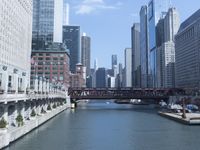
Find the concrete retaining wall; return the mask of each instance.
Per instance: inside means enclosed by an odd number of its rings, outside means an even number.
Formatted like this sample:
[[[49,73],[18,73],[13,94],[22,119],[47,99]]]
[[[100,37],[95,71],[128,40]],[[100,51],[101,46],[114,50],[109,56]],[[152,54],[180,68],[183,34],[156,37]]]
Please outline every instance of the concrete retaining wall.
[[[68,108],[67,107],[66,105],[63,106],[52,110],[52,111],[45,114],[44,115],[35,117],[33,120],[28,121],[21,127],[17,127],[12,129],[8,129],[7,133],[0,133],[0,149],[1,149],[7,146],[12,142],[23,136],[44,123],[58,114]]]

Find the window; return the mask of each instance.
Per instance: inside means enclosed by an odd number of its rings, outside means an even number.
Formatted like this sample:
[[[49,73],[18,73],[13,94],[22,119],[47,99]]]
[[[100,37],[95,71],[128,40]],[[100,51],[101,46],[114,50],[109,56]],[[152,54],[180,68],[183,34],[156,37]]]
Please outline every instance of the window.
[[[12,76],[10,74],[8,77],[8,87],[11,88],[12,86]]]
[[[2,85],[2,74],[0,74],[0,88]]]

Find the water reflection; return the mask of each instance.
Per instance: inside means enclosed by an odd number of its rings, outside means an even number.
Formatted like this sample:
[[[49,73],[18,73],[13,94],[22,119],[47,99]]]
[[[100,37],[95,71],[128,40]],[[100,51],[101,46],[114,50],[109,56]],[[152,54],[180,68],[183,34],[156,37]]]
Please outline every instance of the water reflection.
[[[29,134],[23,138],[14,143],[8,148],[5,150],[78,150],[152,150],[195,150],[199,149],[200,143],[199,145],[200,134],[198,133],[200,128],[199,126],[185,126],[161,117],[156,114],[156,110],[151,106],[146,106],[138,107],[131,105],[107,104],[106,101],[97,101],[99,102],[80,105],[76,110],[68,110]]]

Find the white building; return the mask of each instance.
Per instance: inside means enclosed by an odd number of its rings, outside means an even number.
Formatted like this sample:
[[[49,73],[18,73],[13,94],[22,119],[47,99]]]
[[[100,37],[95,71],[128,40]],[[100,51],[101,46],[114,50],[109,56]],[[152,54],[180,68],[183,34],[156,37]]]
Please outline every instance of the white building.
[[[125,87],[132,87],[132,49],[130,48],[126,48],[125,51]]]
[[[6,0],[1,0],[0,5],[0,62],[0,90],[4,92],[4,93],[11,92],[25,91],[28,86],[30,75],[30,63],[31,51],[32,29],[32,0],[20,1],[13,0],[11,4],[11,1]]]
[[[164,41],[165,41],[162,45],[162,72],[163,86],[166,87],[175,87],[175,36],[177,33],[180,26],[180,22],[179,15],[176,9],[177,8],[170,8],[167,13],[164,19]]]

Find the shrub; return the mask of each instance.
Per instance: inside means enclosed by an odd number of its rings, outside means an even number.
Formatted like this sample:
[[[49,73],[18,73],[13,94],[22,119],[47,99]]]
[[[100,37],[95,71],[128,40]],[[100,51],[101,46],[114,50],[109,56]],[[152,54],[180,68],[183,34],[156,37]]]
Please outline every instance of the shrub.
[[[36,115],[36,113],[34,109],[33,109],[31,113],[31,117],[35,117]]]
[[[0,128],[6,128],[7,124],[6,120],[5,120],[3,116],[2,119],[0,121]]]
[[[51,110],[51,108],[50,104],[48,104],[47,109],[47,110]]]
[[[57,107],[55,103],[54,102],[53,107],[55,109]]]
[[[42,114],[46,113],[46,112],[42,106],[41,112]]]
[[[16,117],[17,124],[18,122],[18,127],[22,126],[23,124],[23,118],[21,114],[18,114],[17,119]]]

